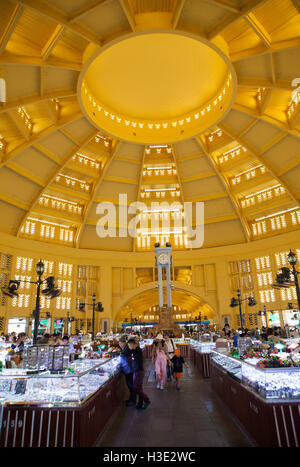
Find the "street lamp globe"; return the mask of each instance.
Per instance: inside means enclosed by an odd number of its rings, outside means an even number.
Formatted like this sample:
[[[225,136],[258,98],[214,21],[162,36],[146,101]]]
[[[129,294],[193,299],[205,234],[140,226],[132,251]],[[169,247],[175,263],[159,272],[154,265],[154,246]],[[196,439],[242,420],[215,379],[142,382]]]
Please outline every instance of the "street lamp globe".
[[[37,275],[41,276],[43,274],[44,270],[44,264],[41,259],[36,265],[36,271]]]
[[[287,256],[288,261],[291,266],[295,266],[297,262],[297,257],[296,253],[295,253],[290,250],[289,254]]]

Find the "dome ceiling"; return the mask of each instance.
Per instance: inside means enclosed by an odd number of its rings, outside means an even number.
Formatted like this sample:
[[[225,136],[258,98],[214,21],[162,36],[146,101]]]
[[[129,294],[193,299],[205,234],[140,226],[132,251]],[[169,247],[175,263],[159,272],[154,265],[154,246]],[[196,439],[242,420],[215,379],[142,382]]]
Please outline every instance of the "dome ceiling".
[[[159,201],[179,202],[179,212],[172,210],[173,220],[178,216],[183,202],[204,202],[204,248],[248,242],[298,229],[300,225],[300,93],[294,92],[300,83],[300,0],[90,0],[14,1],[2,0],[0,24],[0,77],[6,81],[6,102],[0,104],[0,231],[14,236],[60,244],[76,248],[127,251],[152,251],[154,241],[170,240],[174,249],[188,248],[184,232],[152,236],[145,230],[141,230],[137,239],[126,236],[99,238],[96,227],[101,216],[97,207],[101,202],[112,202],[116,208],[116,227],[127,227],[127,221],[118,215],[123,203]],[[228,90],[222,93],[222,85],[229,71],[232,77]],[[222,115],[219,103],[224,97],[224,106]],[[89,88],[84,103],[84,85]],[[119,198],[119,194],[127,195],[127,200]],[[138,127],[141,121],[149,128]],[[164,212],[155,215],[162,219]]]

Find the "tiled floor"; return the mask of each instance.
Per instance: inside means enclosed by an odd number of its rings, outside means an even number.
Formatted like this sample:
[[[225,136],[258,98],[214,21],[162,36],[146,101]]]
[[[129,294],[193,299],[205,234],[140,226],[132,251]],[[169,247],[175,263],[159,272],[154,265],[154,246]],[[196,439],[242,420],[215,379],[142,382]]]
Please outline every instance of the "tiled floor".
[[[173,447],[177,446],[184,447],[248,447],[252,445],[233,421],[212,391],[209,379],[202,379],[196,368],[191,368],[190,373],[186,369],[181,381],[182,391],[177,391],[173,382],[167,383],[164,391],[156,389],[153,367],[147,360],[144,384],[144,388],[151,400],[151,405],[145,410],[139,411],[131,407],[121,407],[109,423],[106,430],[98,441],[96,446],[115,447]]]

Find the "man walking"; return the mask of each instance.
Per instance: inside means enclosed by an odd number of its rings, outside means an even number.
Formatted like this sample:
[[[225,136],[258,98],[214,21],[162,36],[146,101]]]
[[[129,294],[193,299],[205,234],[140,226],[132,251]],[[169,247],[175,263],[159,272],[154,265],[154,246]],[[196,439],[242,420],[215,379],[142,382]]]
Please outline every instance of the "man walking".
[[[138,402],[135,408],[139,410],[147,408],[151,403],[149,398],[143,391],[143,385],[144,371],[142,351],[133,337],[128,340],[128,345],[131,352],[131,356],[133,369],[133,387],[135,392],[138,397]]]
[[[125,400],[126,406],[134,406],[136,403],[136,395],[134,391],[133,384],[133,369],[131,355],[131,351],[127,343],[127,336],[122,336],[119,341],[119,345],[121,349],[119,369],[122,371],[125,377],[127,386],[130,394],[128,400]]]

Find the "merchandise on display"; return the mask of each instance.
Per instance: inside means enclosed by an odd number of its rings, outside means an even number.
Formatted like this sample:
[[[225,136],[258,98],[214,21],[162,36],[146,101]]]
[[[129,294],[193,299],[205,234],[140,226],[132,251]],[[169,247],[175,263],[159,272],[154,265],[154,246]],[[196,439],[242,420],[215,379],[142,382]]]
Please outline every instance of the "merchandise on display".
[[[28,374],[28,370],[24,369],[3,369],[0,375],[0,403],[5,404],[21,403],[23,404],[36,403],[41,404],[62,405],[70,403],[80,405],[118,373],[119,358],[112,359],[104,359],[99,362],[88,360],[76,361],[69,364],[68,368],[58,374],[53,374],[49,371],[41,371],[36,374]]]
[[[226,355],[215,350],[212,351],[211,359],[215,364],[223,369],[232,377],[242,382],[242,384],[253,390],[265,399],[300,399],[300,369],[298,356],[290,354],[285,354],[283,358],[278,354],[271,354],[264,350],[260,352],[252,350],[252,354],[249,350],[246,353],[238,356]],[[286,366],[289,361],[289,367]]]

